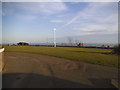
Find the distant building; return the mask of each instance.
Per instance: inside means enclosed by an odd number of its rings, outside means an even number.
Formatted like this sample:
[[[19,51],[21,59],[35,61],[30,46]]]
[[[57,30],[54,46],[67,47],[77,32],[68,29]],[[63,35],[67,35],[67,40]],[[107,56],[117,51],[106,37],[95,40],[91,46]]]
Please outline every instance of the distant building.
[[[21,42],[17,43],[17,45],[24,46],[28,46],[30,44],[25,42],[24,42]]]

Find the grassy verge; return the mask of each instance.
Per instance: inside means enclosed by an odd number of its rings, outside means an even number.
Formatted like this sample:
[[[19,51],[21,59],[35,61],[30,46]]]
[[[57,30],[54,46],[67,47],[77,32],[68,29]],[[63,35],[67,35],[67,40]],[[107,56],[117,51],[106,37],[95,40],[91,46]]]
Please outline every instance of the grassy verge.
[[[104,65],[105,66],[118,67],[118,56],[116,55],[106,54],[111,52],[111,50],[107,49],[99,49],[83,48],[79,48],[63,47],[45,47],[29,46],[5,46],[5,52],[21,52],[28,53],[39,54],[53,56],[61,58],[63,58],[67,59],[80,61],[89,63],[94,64]]]

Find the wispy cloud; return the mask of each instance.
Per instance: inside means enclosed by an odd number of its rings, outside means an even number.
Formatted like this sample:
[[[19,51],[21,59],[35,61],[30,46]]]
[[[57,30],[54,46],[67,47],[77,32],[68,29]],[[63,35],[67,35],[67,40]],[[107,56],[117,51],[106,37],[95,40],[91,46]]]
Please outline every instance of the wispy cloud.
[[[13,13],[17,12],[18,9],[24,11],[28,13],[37,14],[46,14],[46,15],[58,13],[64,11],[68,9],[65,4],[61,2],[59,3],[55,2],[49,3],[45,2],[47,3],[43,2],[37,3],[28,2],[24,3],[26,2],[22,3],[23,2],[19,3],[3,3],[3,8],[4,6],[3,11],[4,15],[11,13],[15,14]]]
[[[89,23],[89,26],[87,26],[83,28],[84,27],[76,28],[78,27],[74,28],[74,30],[87,31],[85,32],[94,31],[105,30],[107,28],[103,26],[102,28],[100,25],[90,25]]]
[[[62,18],[68,16],[70,14],[62,14],[55,17]]]
[[[110,5],[112,5],[112,3],[91,3],[84,10],[77,13],[77,15],[74,16],[68,23],[66,23],[64,26],[67,26],[67,25],[71,24],[77,21],[77,20],[80,20],[80,19],[86,19],[90,17],[93,16],[93,17],[95,16],[98,15],[99,17],[98,12],[99,14],[103,14],[104,15],[105,14],[109,15],[108,11],[107,12],[103,12],[107,10],[103,10],[108,7],[109,8]],[[94,18],[91,18],[94,19]],[[108,10],[108,9],[107,9]]]
[[[72,29],[74,30],[78,30],[76,31],[77,33],[76,32],[77,36],[79,33],[81,36],[81,32],[84,33],[88,34],[86,33],[93,34],[116,34],[118,32],[117,25],[111,25],[113,26],[105,25],[99,25],[87,24],[86,27],[77,27]]]
[[[49,22],[56,23],[63,23],[65,21],[61,20],[52,20]]]
[[[61,28],[72,26],[71,27],[73,26],[73,30],[78,30],[74,32],[75,34],[80,35],[96,34],[110,34],[117,33],[118,29],[117,30],[118,25],[117,27],[118,23],[117,22],[118,19],[117,8],[116,6],[116,11],[113,11],[115,7],[111,7],[113,8],[110,7],[114,4],[112,3],[106,2],[108,3],[91,3],[83,10],[79,12],[78,13],[77,15],[67,22],[67,23],[60,27]],[[116,4],[117,6],[117,3]]]
[[[37,16],[31,15],[17,15],[17,18],[20,20],[27,22],[32,22],[36,20],[37,18]]]
[[[56,3],[58,2],[50,2],[52,3],[44,2],[38,2],[40,3],[36,2],[19,2],[21,3],[14,2],[12,3],[8,2],[4,2],[3,5],[3,10],[2,15],[5,16],[11,16],[9,15],[13,16],[13,15],[18,18],[17,19],[21,20],[19,19],[29,22],[31,22],[37,19],[37,18],[41,18],[37,16],[41,16],[39,15],[47,16],[48,18],[48,16],[60,13],[63,11],[64,11],[68,10],[67,6],[62,2]],[[52,20],[51,22],[57,23],[61,23],[63,21],[57,20]]]

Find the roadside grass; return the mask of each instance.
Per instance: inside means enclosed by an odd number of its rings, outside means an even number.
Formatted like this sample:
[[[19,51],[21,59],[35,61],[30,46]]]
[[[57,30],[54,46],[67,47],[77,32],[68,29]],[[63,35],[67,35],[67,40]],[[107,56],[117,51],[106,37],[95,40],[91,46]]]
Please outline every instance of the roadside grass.
[[[67,47],[48,47],[32,46],[4,46],[5,48],[5,52],[16,52],[31,53],[36,54],[47,55],[56,57],[63,58],[76,61],[86,62],[88,63],[101,65],[113,67],[118,67],[118,57],[117,55],[109,54],[113,51],[109,49],[99,49],[93,48],[95,49],[89,48],[83,48]]]

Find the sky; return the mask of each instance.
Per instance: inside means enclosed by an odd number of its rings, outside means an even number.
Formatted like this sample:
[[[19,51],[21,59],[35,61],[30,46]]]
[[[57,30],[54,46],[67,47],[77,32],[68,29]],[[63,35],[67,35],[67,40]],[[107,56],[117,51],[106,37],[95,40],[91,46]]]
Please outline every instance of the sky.
[[[2,45],[2,3],[0,1],[0,48]]]
[[[116,2],[3,2],[2,5],[2,21],[3,39],[3,43],[17,43],[21,41],[24,41],[30,43],[43,43],[48,42],[52,43],[53,41],[53,29],[55,28],[57,29],[56,34],[56,39],[58,43],[67,42],[68,42],[68,38],[70,38],[75,41],[76,40],[78,40],[87,43],[117,43],[118,41],[118,3]]]

